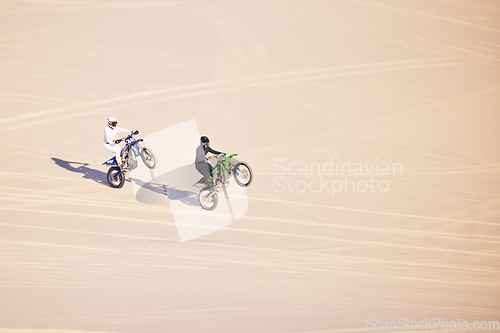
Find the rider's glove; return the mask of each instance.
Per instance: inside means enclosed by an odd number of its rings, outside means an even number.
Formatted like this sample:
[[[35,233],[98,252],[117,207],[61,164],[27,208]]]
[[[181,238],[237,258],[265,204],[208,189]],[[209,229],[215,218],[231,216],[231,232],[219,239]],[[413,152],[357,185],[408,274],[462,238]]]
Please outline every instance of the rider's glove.
[[[116,144],[118,144],[123,140],[119,139],[116,139],[118,140],[114,140],[115,145]]]

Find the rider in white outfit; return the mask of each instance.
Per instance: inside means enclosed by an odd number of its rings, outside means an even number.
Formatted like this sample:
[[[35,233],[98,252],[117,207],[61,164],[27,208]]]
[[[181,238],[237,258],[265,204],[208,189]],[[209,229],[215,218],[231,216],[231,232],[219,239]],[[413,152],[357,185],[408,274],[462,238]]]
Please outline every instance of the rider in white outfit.
[[[107,126],[104,130],[104,134],[103,143],[104,149],[108,151],[116,154],[116,159],[119,166],[122,164],[121,157],[121,151],[122,147],[118,144],[115,143],[115,138],[118,132],[127,132],[132,133],[132,131],[128,129],[117,127],[118,120],[114,117],[109,117],[107,120]]]

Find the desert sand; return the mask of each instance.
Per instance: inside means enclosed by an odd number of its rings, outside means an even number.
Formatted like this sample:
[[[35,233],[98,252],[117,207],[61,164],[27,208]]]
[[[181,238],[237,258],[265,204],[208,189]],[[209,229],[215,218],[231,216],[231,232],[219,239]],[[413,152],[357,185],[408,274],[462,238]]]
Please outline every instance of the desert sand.
[[[3,143],[0,171],[0,332],[23,333],[287,332],[292,333],[366,332],[383,330],[374,321],[425,320],[500,321],[500,130],[500,3],[486,0],[275,1],[45,0],[4,0],[0,2],[0,125]],[[137,201],[131,175],[121,190],[108,187],[104,162],[112,156],[102,148],[103,130],[109,115],[119,118],[119,126],[139,130],[144,138],[171,126],[195,119],[200,134],[210,136],[213,148],[238,155],[252,167],[254,179],[247,189],[248,207],[245,215],[221,229],[198,238],[181,242],[168,199],[163,205]],[[179,147],[181,139],[164,142],[164,147]],[[385,331],[411,331],[407,326]],[[448,331],[479,331],[449,327]],[[200,219],[209,213],[199,208]]]

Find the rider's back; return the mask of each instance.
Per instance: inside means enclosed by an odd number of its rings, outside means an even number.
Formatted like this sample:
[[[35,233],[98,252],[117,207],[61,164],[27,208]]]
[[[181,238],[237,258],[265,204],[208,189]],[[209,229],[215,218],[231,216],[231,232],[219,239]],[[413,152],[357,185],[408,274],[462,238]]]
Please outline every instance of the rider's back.
[[[196,152],[195,163],[201,163],[205,162],[205,151],[203,147],[201,145],[197,147]]]

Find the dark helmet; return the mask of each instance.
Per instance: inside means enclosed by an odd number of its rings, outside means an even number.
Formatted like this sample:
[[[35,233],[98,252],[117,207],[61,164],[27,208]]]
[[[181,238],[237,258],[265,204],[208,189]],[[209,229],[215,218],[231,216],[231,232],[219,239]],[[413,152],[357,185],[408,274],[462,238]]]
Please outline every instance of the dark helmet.
[[[208,147],[210,142],[209,138],[206,136],[202,136],[200,139],[200,144],[204,147]]]

